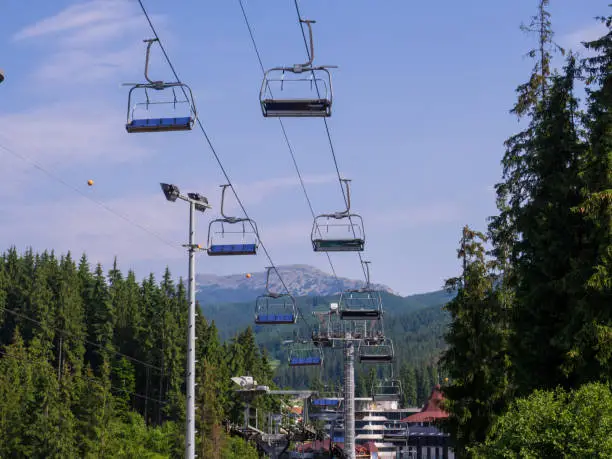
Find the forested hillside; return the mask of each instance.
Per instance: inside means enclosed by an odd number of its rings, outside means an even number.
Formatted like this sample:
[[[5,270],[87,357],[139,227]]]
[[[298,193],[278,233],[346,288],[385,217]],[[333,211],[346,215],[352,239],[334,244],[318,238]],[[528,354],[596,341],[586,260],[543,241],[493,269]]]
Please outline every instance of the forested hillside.
[[[84,255],[77,264],[69,254],[57,256],[52,252],[37,254],[27,250],[22,256],[13,248],[0,256],[0,438],[0,457],[111,457],[180,457],[184,453],[184,382],[187,300],[183,284],[173,282],[169,271],[158,282],[152,275],[139,284],[133,272],[123,273],[115,266],[105,274],[99,265],[91,269]],[[231,375],[251,374],[261,383],[271,384],[272,372],[266,355],[259,352],[251,329],[243,330],[221,345],[215,327],[199,315],[197,350],[199,457],[212,457],[211,450],[223,450],[223,457],[249,458],[258,456],[241,440],[228,438],[220,427],[222,419],[239,420],[243,412],[231,393]],[[272,402],[259,399],[255,406]]]
[[[381,294],[384,306],[384,320],[385,334],[393,341],[396,357],[393,367],[395,376],[402,375],[406,394],[405,403],[414,406],[424,403],[433,385],[439,382],[437,361],[445,345],[443,336],[449,321],[449,314],[441,307],[454,297],[454,293],[443,290],[430,293],[401,297],[385,292]],[[343,373],[341,349],[325,350],[325,365],[320,369],[290,368],[287,364],[290,347],[282,344],[284,340],[308,337],[317,321],[312,315],[312,311],[325,309],[332,302],[338,302],[338,295],[314,297],[310,296],[296,298],[297,304],[309,324],[299,321],[295,327],[272,326],[254,326],[257,343],[269,352],[270,358],[276,360],[275,382],[280,386],[304,389],[314,387],[322,380],[330,384],[339,384]],[[229,337],[238,330],[252,325],[255,301],[255,297],[251,302],[227,304],[200,304],[205,315],[215,322],[222,338]],[[356,365],[356,384],[358,393],[364,396],[370,393],[372,382],[371,367]],[[380,367],[376,370],[380,377],[389,376],[391,370]]]

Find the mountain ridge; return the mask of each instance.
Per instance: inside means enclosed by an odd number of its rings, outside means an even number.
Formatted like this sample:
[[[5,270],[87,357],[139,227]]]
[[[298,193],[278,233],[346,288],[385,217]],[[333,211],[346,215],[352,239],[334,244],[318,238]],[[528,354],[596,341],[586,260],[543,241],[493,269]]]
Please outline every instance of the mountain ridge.
[[[245,274],[220,275],[205,273],[196,274],[196,285],[198,297],[200,301],[216,303],[231,303],[248,301],[265,292],[266,271],[252,272],[249,279]],[[365,285],[365,281],[334,276],[312,266],[304,264],[293,264],[291,265],[282,265],[277,267],[287,288],[292,295],[297,297],[310,296],[331,296],[346,290],[360,288]],[[270,277],[270,290],[284,293],[285,289],[275,272],[271,270]],[[384,284],[373,283],[371,287],[398,296],[402,296]]]

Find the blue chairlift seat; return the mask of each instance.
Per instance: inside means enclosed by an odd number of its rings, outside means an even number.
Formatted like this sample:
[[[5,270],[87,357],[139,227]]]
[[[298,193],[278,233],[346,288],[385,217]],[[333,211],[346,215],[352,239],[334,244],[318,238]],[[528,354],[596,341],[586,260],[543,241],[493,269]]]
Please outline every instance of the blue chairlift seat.
[[[308,366],[321,365],[322,361],[320,356],[310,356],[306,357],[291,357],[289,363],[290,366]]]
[[[208,255],[212,256],[229,255],[256,255],[257,251],[257,247],[256,244],[216,244],[210,246],[207,251]]]
[[[257,314],[255,318],[255,324],[293,324],[296,322],[296,318],[295,314],[291,313],[289,314]]]
[[[126,129],[128,133],[151,132],[183,131],[192,129],[193,122],[193,118],[189,117],[179,117],[177,118],[161,118],[139,119],[135,119],[126,124]]]
[[[311,403],[315,406],[335,406],[339,405],[340,401],[339,399],[322,398],[320,399],[313,399]]]

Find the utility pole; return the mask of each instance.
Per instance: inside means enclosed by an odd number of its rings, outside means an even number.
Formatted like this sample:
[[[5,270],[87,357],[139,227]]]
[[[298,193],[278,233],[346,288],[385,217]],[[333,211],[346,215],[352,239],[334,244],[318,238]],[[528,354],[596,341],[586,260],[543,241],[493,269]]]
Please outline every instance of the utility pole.
[[[195,363],[196,365],[195,352],[196,305],[195,296],[195,252],[201,250],[201,246],[195,243],[195,211],[203,212],[211,207],[208,203],[207,198],[197,193],[188,193],[187,196],[180,194],[179,188],[175,185],[160,183],[161,187],[167,200],[173,202],[180,199],[189,203],[189,243],[182,246],[188,248],[189,260],[188,284],[189,297],[188,320],[187,349],[186,399],[186,420],[185,459],[192,459],[196,458],[195,449]]]
[[[186,450],[185,455],[186,459],[191,459],[195,458],[195,365],[196,361],[195,356],[195,342],[196,338],[195,333],[196,320],[195,283],[195,251],[200,248],[195,243],[195,202],[189,200],[189,242],[187,246],[189,255],[189,297],[188,320],[187,376],[186,419]]]
[[[352,339],[351,332],[347,331],[345,336],[344,357],[344,432],[344,451],[347,459],[355,459],[355,402],[354,398],[355,394],[354,377],[354,345]]]

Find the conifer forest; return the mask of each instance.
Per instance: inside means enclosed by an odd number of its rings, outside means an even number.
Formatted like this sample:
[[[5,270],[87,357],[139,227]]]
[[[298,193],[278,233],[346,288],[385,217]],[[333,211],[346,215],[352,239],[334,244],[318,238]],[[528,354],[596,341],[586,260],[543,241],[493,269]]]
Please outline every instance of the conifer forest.
[[[404,315],[394,310],[386,317],[389,334],[398,345],[392,373],[403,382],[402,406],[421,407],[440,380],[449,417],[438,425],[451,436],[456,458],[612,458],[612,15],[603,13],[597,20],[606,32],[577,50],[566,50],[557,44],[548,0],[535,0],[533,19],[523,27],[535,40],[528,54],[534,69],[516,89],[516,103],[510,111],[520,121],[499,149],[501,176],[495,187],[497,212],[480,225],[457,228],[457,245],[458,276],[447,279],[444,286],[452,300]],[[17,248],[7,240],[0,259],[0,458],[179,458],[184,456],[188,302],[186,282],[167,271],[162,277],[137,278],[135,271],[119,269],[121,257],[108,269],[89,261],[88,255]],[[230,377],[248,375],[272,389],[322,389],[331,385],[341,388],[343,367],[341,355],[328,358],[321,373],[290,369],[278,337],[248,326],[224,336],[199,304],[196,331],[196,451],[199,458],[255,459],[263,456],[253,444],[230,434],[230,426],[243,422],[244,406]],[[257,397],[253,403],[260,426],[268,426],[267,413],[278,413],[289,397]],[[356,396],[368,396],[376,380],[388,374],[360,366],[355,373]]]

